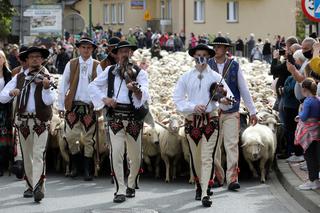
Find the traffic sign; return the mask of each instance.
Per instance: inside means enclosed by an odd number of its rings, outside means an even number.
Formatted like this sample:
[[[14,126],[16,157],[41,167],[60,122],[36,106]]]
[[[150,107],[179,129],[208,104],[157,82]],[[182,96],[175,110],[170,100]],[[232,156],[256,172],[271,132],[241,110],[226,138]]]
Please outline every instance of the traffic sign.
[[[147,20],[145,21],[151,20],[151,16],[149,11],[147,9],[144,14],[144,20]]]
[[[316,22],[320,22],[320,0],[302,0],[301,3],[302,10],[306,17],[312,21]]]
[[[77,34],[82,32],[85,26],[85,22],[82,16],[78,14],[74,13],[76,14],[71,14],[67,16],[63,19],[63,26],[65,30],[72,34]]]

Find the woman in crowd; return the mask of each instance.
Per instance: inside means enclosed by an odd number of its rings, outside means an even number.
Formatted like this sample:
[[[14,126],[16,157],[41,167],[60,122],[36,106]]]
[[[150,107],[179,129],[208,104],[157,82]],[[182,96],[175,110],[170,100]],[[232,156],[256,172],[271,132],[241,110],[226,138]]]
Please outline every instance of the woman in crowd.
[[[7,161],[13,156],[12,153],[13,148],[12,147],[12,107],[11,103],[4,104],[0,103],[0,176],[3,176],[4,169]],[[0,52],[0,93],[4,87],[11,79],[11,73],[9,69],[8,68],[8,63],[5,55],[3,51],[1,49]]]
[[[315,81],[311,78],[306,78],[302,83],[302,93],[306,98],[304,101],[302,110],[296,118],[298,123],[295,135],[295,144],[298,145],[298,144],[302,147],[304,151],[304,155],[307,165],[308,171],[309,179],[310,180],[299,186],[299,189],[304,190],[319,189],[320,187],[319,175],[320,157],[320,99],[316,95],[317,89],[317,85]]]

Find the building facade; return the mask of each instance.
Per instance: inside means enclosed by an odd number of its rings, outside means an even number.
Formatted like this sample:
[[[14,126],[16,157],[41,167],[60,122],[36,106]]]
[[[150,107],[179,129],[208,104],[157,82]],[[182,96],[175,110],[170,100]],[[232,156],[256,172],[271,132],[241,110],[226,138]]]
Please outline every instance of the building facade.
[[[92,22],[94,26],[99,23],[106,29],[111,28],[115,31],[121,28],[125,34],[129,28],[133,28],[139,26],[145,29],[150,26],[154,30],[172,32],[179,32],[184,29],[187,36],[192,32],[196,34],[217,34],[217,32],[228,33],[231,39],[235,39],[239,36],[246,39],[250,33],[254,33],[256,37],[273,39],[276,34],[287,36],[296,34],[296,0],[196,0],[92,0]],[[89,0],[82,0],[75,3],[73,6],[84,18],[87,26],[89,22],[89,10],[88,8]],[[65,11],[65,15],[75,12],[68,7]]]

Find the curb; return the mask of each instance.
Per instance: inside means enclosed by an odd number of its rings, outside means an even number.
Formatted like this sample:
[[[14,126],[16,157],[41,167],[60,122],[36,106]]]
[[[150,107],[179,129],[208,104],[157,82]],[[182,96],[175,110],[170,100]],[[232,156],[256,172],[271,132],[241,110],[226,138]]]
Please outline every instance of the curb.
[[[312,213],[319,213],[320,211],[320,195],[316,192],[312,190],[306,191],[302,191],[297,188],[298,185],[302,184],[302,181],[294,174],[289,165],[284,161],[286,160],[279,160],[275,161],[275,168],[276,174],[280,182],[287,192],[304,208],[308,211]]]

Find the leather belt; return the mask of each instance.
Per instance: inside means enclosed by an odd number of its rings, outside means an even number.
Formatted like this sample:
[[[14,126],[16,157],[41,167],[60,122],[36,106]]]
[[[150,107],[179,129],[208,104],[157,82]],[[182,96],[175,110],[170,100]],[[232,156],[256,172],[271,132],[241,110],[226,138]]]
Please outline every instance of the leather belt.
[[[22,114],[18,114],[18,117],[21,118],[25,119],[36,118],[36,114],[32,113],[26,113]]]
[[[90,106],[91,108],[92,104],[88,104],[84,102],[80,101],[73,101],[73,105],[76,106]]]

